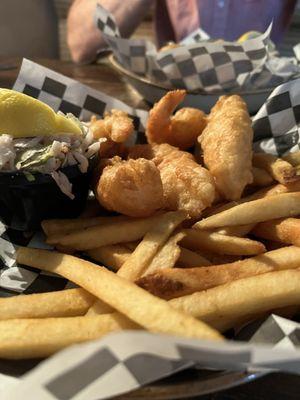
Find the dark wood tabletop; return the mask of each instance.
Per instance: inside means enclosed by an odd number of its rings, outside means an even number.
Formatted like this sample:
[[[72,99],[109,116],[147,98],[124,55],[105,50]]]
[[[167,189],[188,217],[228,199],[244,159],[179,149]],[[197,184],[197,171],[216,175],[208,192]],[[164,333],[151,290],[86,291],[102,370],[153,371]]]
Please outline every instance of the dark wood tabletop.
[[[122,77],[110,65],[107,59],[103,58],[98,64],[78,66],[71,63],[57,60],[33,60],[47,67],[90,86],[95,89],[100,90],[109,95],[117,98],[134,107],[145,108],[147,107],[138,93],[128,85]],[[278,400],[295,400],[300,398],[300,376],[276,373],[277,374],[271,374],[252,382],[238,387],[211,395],[198,397],[199,400],[239,400],[263,400],[267,399]],[[17,76],[21,61],[16,59],[5,59],[0,57],[0,87],[4,87],[11,88]],[[137,399],[137,396],[126,395],[121,399]],[[144,399],[150,398],[144,394]],[[157,398],[153,396],[153,400]]]

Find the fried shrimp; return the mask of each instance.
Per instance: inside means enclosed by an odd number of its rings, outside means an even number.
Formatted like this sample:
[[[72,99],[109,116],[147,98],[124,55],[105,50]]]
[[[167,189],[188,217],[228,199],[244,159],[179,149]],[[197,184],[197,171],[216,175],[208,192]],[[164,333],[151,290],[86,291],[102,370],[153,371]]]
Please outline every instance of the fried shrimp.
[[[183,108],[179,110],[172,117],[172,114],[176,108],[184,98],[186,94],[185,90],[175,90],[169,92],[161,99],[154,106],[150,111],[147,125],[146,134],[149,143],[158,143],[156,144],[167,143],[177,147],[182,150],[187,149],[194,145],[198,137],[202,132],[206,125],[206,117],[205,113],[198,109],[192,108]]]
[[[192,218],[198,218],[201,214],[202,210],[211,205],[214,200],[216,194],[214,180],[210,173],[196,162],[192,154],[180,150],[168,144],[152,145],[137,145],[130,149],[129,153],[129,157],[134,158],[144,157],[152,160],[160,172],[166,204],[166,208],[170,210],[183,210]]]
[[[122,143],[126,141],[130,137],[134,130],[134,126],[132,120],[124,111],[112,109],[110,113],[106,113],[103,119],[98,119],[94,116],[92,117],[90,127],[92,131],[95,138],[99,138],[104,137],[110,139],[114,142],[118,143]]]
[[[108,158],[116,154],[120,155],[124,155],[124,147],[123,143],[133,134],[134,128],[133,121],[124,111],[112,109],[110,113],[106,113],[103,119],[98,119],[94,116],[91,118],[90,127],[93,134],[95,138],[107,138],[106,142],[102,143],[100,150],[100,156]]]
[[[152,215],[155,211],[164,207],[164,201],[163,188],[159,170],[153,162],[142,158],[135,160],[122,161],[117,157],[110,162],[111,165],[105,167],[96,186],[95,194],[100,204],[109,210],[113,210],[122,214],[134,217],[144,217]]]

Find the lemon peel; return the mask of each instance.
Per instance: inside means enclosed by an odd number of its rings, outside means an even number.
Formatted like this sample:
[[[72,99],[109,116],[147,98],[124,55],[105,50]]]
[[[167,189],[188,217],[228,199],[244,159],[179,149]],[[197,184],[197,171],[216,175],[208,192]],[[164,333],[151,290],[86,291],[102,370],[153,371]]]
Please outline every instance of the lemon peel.
[[[75,122],[63,115],[56,114],[53,109],[46,104],[25,94],[13,90],[5,89],[0,89],[0,134],[8,134],[16,138],[32,137],[39,136],[48,136],[62,133],[67,134],[82,134],[80,127]]]

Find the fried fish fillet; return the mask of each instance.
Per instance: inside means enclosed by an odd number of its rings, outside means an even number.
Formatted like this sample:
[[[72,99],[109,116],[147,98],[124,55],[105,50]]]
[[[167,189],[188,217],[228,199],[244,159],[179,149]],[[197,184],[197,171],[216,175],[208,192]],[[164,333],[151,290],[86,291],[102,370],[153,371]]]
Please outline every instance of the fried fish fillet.
[[[209,116],[207,125],[198,140],[201,145],[205,164],[215,179],[216,185],[218,190],[223,197],[229,200],[239,200],[246,185],[252,183],[253,178],[252,173],[252,151],[253,131],[251,125],[251,120],[247,110],[247,106],[240,96],[236,95],[230,96],[222,96],[213,108]]]

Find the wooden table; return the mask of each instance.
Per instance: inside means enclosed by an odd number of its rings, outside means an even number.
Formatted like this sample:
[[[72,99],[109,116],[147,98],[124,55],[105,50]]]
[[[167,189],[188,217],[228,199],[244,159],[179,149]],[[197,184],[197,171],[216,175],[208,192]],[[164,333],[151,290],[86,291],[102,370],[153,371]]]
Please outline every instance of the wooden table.
[[[80,66],[75,65],[71,63],[54,60],[34,60],[45,66],[79,81],[94,88],[102,91],[111,96],[114,96],[133,107],[146,108],[146,106],[139,94],[126,84],[122,78],[109,64],[106,59],[102,59],[99,64]],[[201,397],[198,399],[223,400],[263,400],[267,399],[282,400],[286,399],[293,400],[299,399],[300,395],[300,377],[292,375],[276,373],[239,387],[212,395]],[[16,78],[20,64],[20,60],[12,59],[0,59],[0,87],[4,87],[11,88]],[[15,66],[15,68],[1,71],[1,64]],[[137,396],[126,395],[121,399],[137,399]]]

